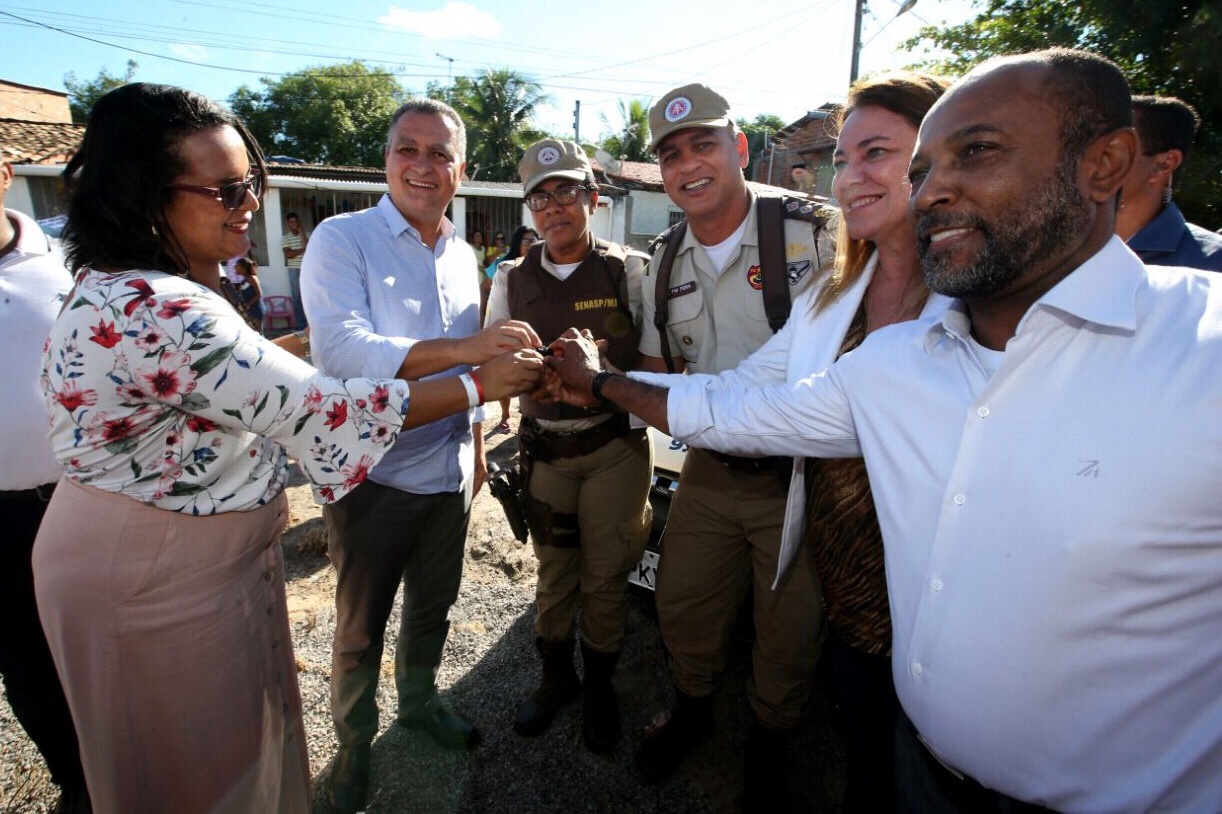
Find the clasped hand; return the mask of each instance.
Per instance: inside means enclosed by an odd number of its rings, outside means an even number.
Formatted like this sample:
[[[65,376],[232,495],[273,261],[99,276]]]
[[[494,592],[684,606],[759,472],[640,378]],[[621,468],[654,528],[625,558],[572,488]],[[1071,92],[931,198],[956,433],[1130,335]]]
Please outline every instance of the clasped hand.
[[[606,341],[595,341],[590,331],[571,328],[549,346],[552,353],[546,360],[547,369],[541,389],[553,400],[563,401],[574,406],[589,407],[597,403],[591,391],[593,377],[603,369],[619,373],[602,355]]]

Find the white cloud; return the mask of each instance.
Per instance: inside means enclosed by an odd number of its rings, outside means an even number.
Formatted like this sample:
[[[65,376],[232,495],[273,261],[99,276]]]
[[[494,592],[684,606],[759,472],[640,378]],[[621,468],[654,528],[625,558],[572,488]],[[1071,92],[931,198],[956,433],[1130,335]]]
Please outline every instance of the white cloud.
[[[423,12],[413,11],[391,6],[378,22],[389,27],[397,28],[432,39],[447,39],[460,36],[490,39],[499,38],[502,27],[494,16],[461,2],[448,2],[439,10]]]
[[[172,43],[168,49],[175,57],[193,62],[200,63],[206,62],[208,57],[208,51],[206,47],[192,43]]]

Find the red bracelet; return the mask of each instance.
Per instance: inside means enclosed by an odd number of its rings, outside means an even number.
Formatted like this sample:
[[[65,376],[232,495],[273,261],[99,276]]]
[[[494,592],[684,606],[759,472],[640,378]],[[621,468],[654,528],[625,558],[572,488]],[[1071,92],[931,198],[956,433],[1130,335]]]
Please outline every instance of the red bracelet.
[[[473,369],[469,374],[477,393],[480,405],[486,404],[486,399],[482,385],[475,371]]]

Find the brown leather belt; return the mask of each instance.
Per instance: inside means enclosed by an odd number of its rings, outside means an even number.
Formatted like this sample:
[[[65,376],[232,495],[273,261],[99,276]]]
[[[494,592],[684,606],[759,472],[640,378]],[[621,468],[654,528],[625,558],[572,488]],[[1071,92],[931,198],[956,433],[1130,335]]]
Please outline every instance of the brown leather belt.
[[[524,452],[536,460],[543,462],[565,458],[579,457],[596,451],[615,439],[630,433],[628,413],[615,413],[607,420],[586,430],[572,433],[558,433],[541,428],[536,420],[528,416],[523,418],[520,425],[519,442]]]
[[[44,503],[49,502],[56,487],[56,483],[50,483],[37,486],[31,489],[10,491],[0,491],[0,501],[32,500],[37,499]]]
[[[758,458],[738,456],[707,449],[703,451],[719,462],[729,471],[740,473],[773,473],[790,474],[793,463],[792,457],[774,456]]]

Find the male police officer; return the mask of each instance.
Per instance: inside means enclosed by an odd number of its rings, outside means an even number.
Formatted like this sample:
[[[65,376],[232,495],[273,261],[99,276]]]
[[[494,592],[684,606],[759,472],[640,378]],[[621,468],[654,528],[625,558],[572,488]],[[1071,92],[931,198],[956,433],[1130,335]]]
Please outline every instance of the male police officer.
[[[749,592],[754,594],[755,645],[748,694],[753,720],[747,752],[746,804],[766,793],[783,794],[786,735],[807,713],[822,630],[822,610],[817,581],[807,554],[800,555],[773,591],[792,459],[784,457],[738,457],[693,447],[686,459],[669,517],[657,582],[657,607],[677,698],[668,722],[647,734],[636,760],[651,780],[667,776],[710,728],[716,677],[723,669],[734,622]],[[645,324],[641,344],[643,370],[716,373],[733,368],[770,338],[774,330],[764,303],[769,283],[793,297],[808,287],[831,256],[825,248],[821,256],[810,222],[785,218],[782,233],[764,228],[755,196],[742,175],[749,157],[746,138],[731,121],[728,101],[708,87],[692,83],[666,93],[650,110],[651,146],[658,159],[666,192],[687,218],[683,232],[666,236],[673,263],[661,297],[652,296],[668,250],[655,250],[645,286]],[[783,273],[768,279],[762,258],[773,250],[785,262]],[[665,303],[665,321],[656,319],[658,301]]]
[[[573,665],[573,614],[581,601],[581,652],[584,665],[583,734],[586,747],[597,753],[611,750],[622,735],[619,711],[611,680],[625,636],[627,576],[642,555],[650,529],[648,494],[652,457],[645,429],[630,429],[627,414],[604,406],[586,409],[521,397],[520,446],[529,496],[527,515],[539,567],[537,595],[536,644],[543,661],[542,681],[532,696],[519,708],[514,726],[521,735],[533,736],[545,731],[560,708],[576,697],[579,684]],[[641,316],[641,278],[649,257],[593,237],[589,227],[599,199],[589,160],[577,143],[546,139],[529,146],[519,166],[526,202],[543,242],[536,245],[512,267],[504,263],[494,278],[487,318],[527,321],[547,341],[559,336],[569,326],[583,327],[607,342],[607,353],[619,367],[634,368],[638,362]]]

